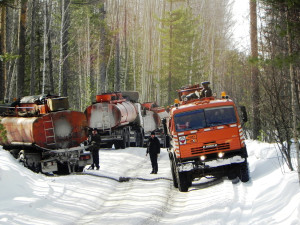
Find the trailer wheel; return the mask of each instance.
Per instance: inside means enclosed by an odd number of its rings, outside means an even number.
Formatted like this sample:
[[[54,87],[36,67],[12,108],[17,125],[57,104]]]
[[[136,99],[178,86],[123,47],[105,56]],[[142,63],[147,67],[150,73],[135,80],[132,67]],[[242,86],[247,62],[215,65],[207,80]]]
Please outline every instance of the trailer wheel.
[[[67,163],[61,163],[59,162],[57,163],[58,169],[56,173],[56,174],[61,175],[66,175],[70,174],[69,167]]]
[[[245,162],[243,162],[240,166],[240,171],[239,176],[240,180],[244,183],[244,182],[248,182],[250,178],[249,171],[248,163],[246,159]]]
[[[173,186],[176,188],[178,188],[178,184],[176,175],[174,163],[173,156],[172,157],[171,152],[169,156],[170,162],[171,171],[173,180]]]
[[[18,149],[12,149],[8,152],[12,153],[10,154],[13,155],[15,159],[18,159],[18,157],[20,150]]]
[[[123,137],[121,141],[119,141],[119,145],[121,149],[125,149],[126,147],[126,136],[124,135],[124,131],[123,133]]]
[[[115,149],[120,149],[120,145],[119,141],[115,141],[113,144],[115,147]]]
[[[129,128],[125,130],[126,132],[125,131],[126,139],[126,147],[130,147],[130,128]]]
[[[83,172],[84,168],[84,166],[78,166],[78,164],[75,168],[75,172]]]
[[[143,147],[144,143],[144,135],[142,129],[139,133],[139,147]]]
[[[17,159],[23,166],[27,168],[29,166],[27,164],[24,150],[20,150],[22,151],[19,151]]]

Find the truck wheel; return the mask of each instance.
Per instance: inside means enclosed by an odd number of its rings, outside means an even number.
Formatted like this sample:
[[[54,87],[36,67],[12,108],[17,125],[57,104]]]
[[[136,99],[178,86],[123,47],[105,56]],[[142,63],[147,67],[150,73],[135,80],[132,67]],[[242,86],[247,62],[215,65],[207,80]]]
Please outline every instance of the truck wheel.
[[[130,147],[130,130],[128,129],[126,129],[126,140],[127,144],[126,142],[126,147]]]
[[[20,150],[22,151],[19,151],[17,159],[24,167],[28,168],[27,161],[26,163],[26,158],[24,150]]]
[[[139,131],[136,131],[136,147],[143,147],[143,142],[144,142],[143,138],[143,134],[141,130],[137,130]]]
[[[109,142],[105,144],[107,145],[104,147],[108,148],[112,148],[113,143]]]
[[[173,186],[176,188],[178,188],[178,184],[176,175],[174,165],[173,159],[170,158],[170,164],[171,170],[173,181]]]
[[[119,145],[121,149],[125,149],[126,147],[126,141],[123,136],[123,141],[122,139],[119,143]]]
[[[144,145],[144,135],[142,131],[140,134],[140,142],[139,147],[143,147]]]
[[[56,173],[56,174],[61,175],[66,175],[70,174],[69,168],[67,163],[61,163],[59,162],[57,163],[58,169]]]
[[[186,172],[180,172],[176,169],[177,170],[176,173],[178,184],[178,188],[180,192],[187,192],[189,187],[189,183],[187,179],[187,175]]]
[[[83,172],[84,168],[84,166],[78,166],[78,164],[75,168],[75,172]]]
[[[249,169],[247,160],[244,161],[246,162],[243,162],[240,166],[240,171],[239,176],[240,180],[244,183],[244,182],[248,182],[250,178],[249,173]]]
[[[18,159],[18,157],[20,150],[18,149],[11,149],[9,152],[13,155],[15,159]]]

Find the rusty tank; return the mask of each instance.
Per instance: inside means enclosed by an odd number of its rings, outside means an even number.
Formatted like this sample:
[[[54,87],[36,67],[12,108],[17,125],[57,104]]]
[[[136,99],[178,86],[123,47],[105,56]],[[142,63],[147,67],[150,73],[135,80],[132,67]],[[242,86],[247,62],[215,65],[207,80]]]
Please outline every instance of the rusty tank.
[[[25,166],[35,171],[50,172],[58,171],[62,165],[70,171],[72,166],[77,168],[77,171],[81,171],[86,164],[91,163],[92,158],[90,153],[85,153],[85,147],[81,144],[87,140],[87,121],[84,113],[81,112],[68,110],[68,99],[64,97],[45,95],[38,95],[36,96],[27,96],[19,99],[14,102],[8,107],[1,108],[2,114],[0,118],[0,128],[1,132],[0,139],[0,143],[5,150],[10,150],[13,155],[23,161]]]
[[[87,117],[88,126],[91,128],[101,129],[102,130],[113,129],[117,127],[124,126],[130,123],[135,121],[138,115],[137,109],[133,103],[123,98],[122,93],[106,93],[96,96],[96,103],[91,105],[86,109],[85,113]]]
[[[35,97],[25,97],[21,99],[18,106],[10,108],[5,115],[0,117],[1,123],[4,127],[6,131],[6,138],[0,137],[0,144],[6,147],[25,146],[36,145],[34,146],[49,149],[58,149],[75,147],[87,139],[86,129],[87,125],[86,119],[84,113],[75,111],[66,110],[68,107],[67,99],[62,97],[58,98],[48,98],[46,104],[38,105],[35,100],[42,97],[40,95]]]

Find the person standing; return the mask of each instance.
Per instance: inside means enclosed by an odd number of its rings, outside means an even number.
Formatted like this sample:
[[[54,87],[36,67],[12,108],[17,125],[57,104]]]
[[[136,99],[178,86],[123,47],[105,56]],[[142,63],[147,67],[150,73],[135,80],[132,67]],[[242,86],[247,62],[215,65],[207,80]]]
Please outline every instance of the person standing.
[[[201,83],[203,87],[202,91],[201,92],[200,98],[209,97],[213,96],[212,95],[212,91],[210,87],[209,86],[210,82],[208,81],[203,82]]]
[[[149,152],[152,167],[152,171],[151,174],[157,174],[158,170],[158,166],[157,159],[159,153],[160,155],[160,143],[157,137],[155,137],[155,132],[151,132],[151,136],[148,141],[146,156]]]
[[[89,137],[89,143],[91,144],[90,151],[92,152],[93,160],[93,164],[91,165],[91,169],[94,169],[96,166],[96,168],[98,171],[100,167],[99,164],[99,151],[101,140],[101,138],[99,134],[98,133],[96,128],[95,127],[92,131],[92,133]]]

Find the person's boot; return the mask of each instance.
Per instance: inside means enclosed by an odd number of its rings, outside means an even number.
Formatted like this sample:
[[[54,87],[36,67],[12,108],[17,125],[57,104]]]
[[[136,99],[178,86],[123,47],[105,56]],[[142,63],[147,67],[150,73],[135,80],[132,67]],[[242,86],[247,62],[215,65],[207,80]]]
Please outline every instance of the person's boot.
[[[154,174],[154,173],[153,169],[150,174]]]

